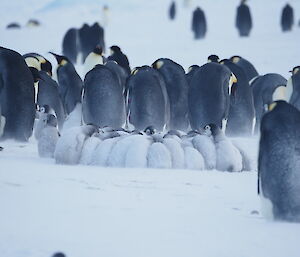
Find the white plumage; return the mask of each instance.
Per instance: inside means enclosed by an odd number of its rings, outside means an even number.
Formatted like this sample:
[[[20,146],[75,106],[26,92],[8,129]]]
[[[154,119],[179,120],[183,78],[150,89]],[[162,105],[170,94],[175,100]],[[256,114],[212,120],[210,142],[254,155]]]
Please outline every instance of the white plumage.
[[[148,161],[148,167],[151,168],[171,168],[172,166],[172,160],[171,155],[168,149],[163,143],[159,142],[154,142],[156,143],[151,144],[148,149],[147,159]]]
[[[164,144],[168,149],[171,155],[172,163],[172,168],[179,169],[183,169],[185,165],[185,154],[183,149],[182,148],[180,143],[178,142],[180,141],[173,138],[165,138],[164,140]]]
[[[195,149],[192,147],[188,146],[184,148],[185,156],[185,168],[190,169],[199,170],[203,170],[205,167],[203,156]]]

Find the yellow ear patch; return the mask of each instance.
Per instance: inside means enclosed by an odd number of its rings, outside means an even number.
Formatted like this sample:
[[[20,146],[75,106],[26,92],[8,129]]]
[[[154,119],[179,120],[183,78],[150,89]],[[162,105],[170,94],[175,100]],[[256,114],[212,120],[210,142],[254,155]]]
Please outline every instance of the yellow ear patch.
[[[59,64],[61,66],[63,66],[67,64],[67,62],[64,58]]]
[[[131,75],[136,75],[138,71],[138,68],[134,68],[131,73]]]
[[[234,57],[232,61],[234,63],[235,63],[239,62],[240,58],[241,57]]]
[[[277,103],[275,102],[272,103],[268,105],[268,110],[271,111],[277,106]]]
[[[155,63],[155,67],[158,69],[160,69],[164,64],[164,62],[163,61],[159,61]]]
[[[237,83],[238,81],[236,77],[232,72],[231,74],[230,81],[233,85],[233,83]]]
[[[37,70],[41,70],[41,66],[39,62],[36,58],[32,57],[29,57],[25,58],[25,61],[28,67],[33,67],[37,69]]]
[[[189,67],[188,69],[188,73],[190,73],[192,71],[193,67]]]

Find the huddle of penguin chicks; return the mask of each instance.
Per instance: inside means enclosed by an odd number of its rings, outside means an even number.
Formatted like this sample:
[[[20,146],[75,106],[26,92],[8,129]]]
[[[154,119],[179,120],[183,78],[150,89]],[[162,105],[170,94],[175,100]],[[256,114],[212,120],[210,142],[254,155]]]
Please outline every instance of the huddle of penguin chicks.
[[[221,129],[214,124],[209,124],[199,131],[192,131],[186,133],[176,130],[171,130],[166,133],[160,133],[155,130],[153,126],[149,126],[143,131],[119,129],[113,129],[110,127],[98,128],[93,125],[83,125],[70,128],[63,131],[61,137],[58,137],[57,131],[53,129],[51,138],[56,144],[54,152],[52,146],[48,147],[49,142],[39,139],[39,148],[44,149],[48,148],[54,156],[56,163],[72,165],[80,164],[85,165],[93,165],[107,167],[147,168],[152,168],[208,170],[216,169],[221,171],[238,172],[244,170],[250,170],[249,163],[249,156],[232,143],[230,139],[226,137]],[[50,134],[46,140],[49,140]]]

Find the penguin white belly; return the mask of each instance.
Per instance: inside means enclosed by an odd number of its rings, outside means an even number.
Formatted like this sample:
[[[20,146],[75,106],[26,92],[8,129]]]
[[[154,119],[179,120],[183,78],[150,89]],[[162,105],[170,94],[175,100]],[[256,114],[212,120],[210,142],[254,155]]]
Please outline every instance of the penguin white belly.
[[[97,137],[93,136],[89,138],[85,141],[83,147],[79,163],[85,165],[90,165],[92,161],[92,157],[95,150],[99,143],[101,143],[101,140]]]
[[[289,102],[290,102],[291,97],[293,92],[293,88],[292,77],[290,77],[287,82],[286,91],[286,101]]]
[[[40,137],[42,131],[46,126],[47,114],[45,113],[40,113],[39,115],[39,119],[35,120],[34,129],[34,136],[37,141]]]
[[[148,147],[150,146],[150,142],[148,138],[147,137],[142,135],[139,135],[133,139],[127,151],[126,156],[125,163],[125,167],[132,168],[146,168],[147,166],[147,159]]]
[[[216,149],[213,141],[212,138],[205,135],[198,135],[194,137],[192,141],[194,148],[198,150],[200,152],[204,159],[205,163],[205,167],[208,169],[215,169],[216,167],[216,158],[217,160],[216,153]]]
[[[154,142],[156,143],[151,144],[148,149],[147,159],[148,167],[151,168],[159,168],[164,169],[162,168],[170,169],[172,166],[172,160],[171,155],[168,149],[164,144],[159,142]]]
[[[190,146],[184,148],[185,155],[185,168],[189,169],[198,170],[204,170],[205,166],[204,158],[203,157],[197,150],[192,147],[188,147]]]
[[[216,143],[216,157],[217,161],[216,164],[216,168],[221,171],[228,171],[237,172],[242,170],[242,157],[240,153],[234,145],[226,138],[224,138],[224,139]]]
[[[171,155],[172,163],[172,168],[179,169],[183,169],[185,165],[185,155],[180,143],[176,140],[172,138],[165,138],[164,140],[164,144],[168,149]]]
[[[57,128],[53,127],[45,127],[41,132],[41,134],[38,141],[38,152],[40,157],[47,158],[52,158],[54,157],[54,153],[58,139],[59,139]]]

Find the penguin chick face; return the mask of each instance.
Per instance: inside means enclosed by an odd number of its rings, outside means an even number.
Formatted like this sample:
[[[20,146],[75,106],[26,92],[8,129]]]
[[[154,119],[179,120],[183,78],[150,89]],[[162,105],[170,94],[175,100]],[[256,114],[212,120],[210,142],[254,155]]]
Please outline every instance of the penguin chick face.
[[[218,56],[213,54],[213,55],[208,56],[207,62],[210,63],[210,62],[214,62],[218,63],[219,61],[219,57]]]
[[[144,131],[146,134],[147,135],[152,135],[156,133],[156,129],[152,126],[148,126]]]
[[[57,127],[57,118],[52,114],[48,114],[47,116],[46,123],[47,125],[53,127]]]
[[[211,124],[213,123],[209,124],[205,126],[204,127],[204,134],[208,136],[213,136],[213,137],[217,136],[221,133],[221,129],[215,124]]]

